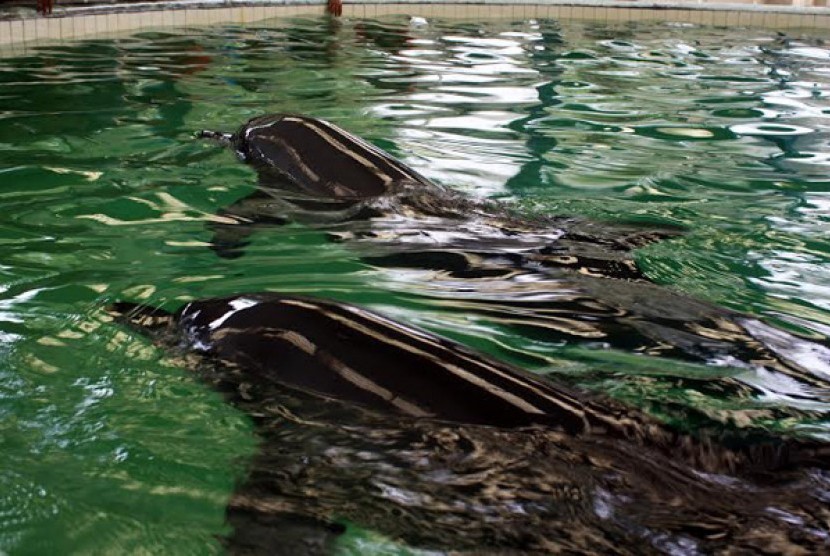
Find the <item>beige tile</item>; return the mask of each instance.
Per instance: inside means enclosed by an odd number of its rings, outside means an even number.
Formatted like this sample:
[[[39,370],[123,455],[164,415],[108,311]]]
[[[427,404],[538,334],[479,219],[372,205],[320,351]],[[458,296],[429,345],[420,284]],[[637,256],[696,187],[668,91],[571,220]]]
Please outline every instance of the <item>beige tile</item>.
[[[596,7],[592,6],[584,6],[583,9],[583,19],[590,21],[596,21]]]
[[[714,14],[716,13],[711,10],[700,10],[700,21],[701,25],[710,26],[714,26]]]
[[[436,8],[438,6],[431,4],[415,4],[408,6],[408,13],[412,15],[416,15],[420,17],[429,18],[433,18],[440,17]],[[370,6],[369,4],[361,4],[358,10],[358,17],[363,18],[368,17]]]
[[[653,21],[661,17],[659,13],[654,10],[646,9],[638,10],[638,21]]]
[[[739,18],[739,26],[744,27],[749,27],[751,24],[752,13],[748,11],[741,11]]]
[[[10,39],[9,43],[23,43],[25,39],[24,32],[24,25],[22,20],[12,20],[10,23]]]
[[[125,17],[119,19],[119,25],[121,25],[123,30],[128,30],[133,31],[141,28],[145,26],[144,18],[142,13],[138,12],[124,14]]]
[[[42,26],[38,26],[39,33],[42,28],[43,30],[43,36],[39,35],[39,39],[58,40],[61,38],[61,27],[59,19],[49,18],[44,18]]]
[[[78,17],[84,20],[83,27],[85,36],[89,38],[94,37],[97,33],[96,20],[94,15],[87,15],[85,16],[80,16]]]
[[[374,5],[374,17],[381,17],[389,15],[394,13],[394,7],[387,4],[383,4],[379,5]]]
[[[62,39],[71,39],[74,35],[74,19],[70,17],[58,18],[59,23],[61,36]]]
[[[420,4],[412,6],[412,14],[421,17],[428,19],[434,17],[433,15],[432,6],[427,4]],[[364,17],[361,12],[357,17]]]
[[[533,4],[528,6],[526,14],[526,19],[533,19],[537,20],[543,18],[547,10],[546,6],[538,4]]]
[[[815,18],[815,22],[814,24],[816,28],[821,29],[830,29],[830,15],[823,15],[817,14]]]
[[[784,29],[788,28],[790,24],[791,18],[790,14],[777,13],[774,16],[771,27],[777,30]]]
[[[226,8],[223,13],[223,23],[230,24],[238,24],[240,23],[238,11],[238,8]]]
[[[773,28],[777,26],[778,17],[781,15],[774,12],[764,12],[763,25],[766,28]]]
[[[517,4],[514,6],[513,17],[517,20],[525,20],[529,18],[529,6],[525,4]]]
[[[10,44],[13,40],[11,28],[11,21],[7,20],[0,20],[0,44]]]
[[[178,27],[183,27],[187,25],[186,10],[182,9],[172,10],[172,20],[171,22],[173,26]]]
[[[556,20],[561,18],[561,6],[548,6],[545,11],[542,17]]]
[[[570,19],[580,20],[585,18],[585,8],[581,6],[575,6],[571,8]]]
[[[756,28],[763,27],[764,23],[764,18],[765,14],[762,12],[751,12],[750,18],[749,25]]]
[[[282,16],[280,8],[282,7],[274,6],[264,6],[264,17],[267,19],[277,18]]]
[[[125,13],[116,14],[114,26],[109,31],[116,32],[121,32],[125,30],[132,30],[132,24],[133,14]]]
[[[231,15],[233,23],[242,24],[246,23],[247,21],[245,17],[245,9],[241,7],[231,8]]]
[[[109,27],[108,32],[120,32],[124,30],[129,28],[129,21],[128,21],[132,14],[114,14],[114,18],[108,21]]]
[[[812,28],[816,27],[815,22],[816,22],[816,18],[815,14],[801,14],[801,19],[798,27],[807,28]]]
[[[234,8],[222,8],[217,10],[217,22],[226,24],[234,21]]]
[[[617,8],[606,8],[605,11],[604,20],[610,23],[613,23],[621,21],[621,9]]]
[[[687,21],[696,25],[702,25],[703,12],[700,10],[685,10],[686,12]]]
[[[89,17],[89,29],[96,35],[100,34],[106,31],[106,20],[105,15],[101,14],[97,14]]]
[[[501,18],[511,21],[517,21],[522,19],[521,13],[517,8],[517,6],[509,5],[502,5],[501,8]]]
[[[678,21],[686,23],[695,23],[699,21],[699,13],[697,10],[683,9],[679,9],[678,12]]]
[[[83,16],[73,16],[74,24],[74,37],[84,37],[92,34],[92,30],[88,29],[88,25],[87,18]]]
[[[788,13],[789,14],[782,14],[777,27],[788,29],[792,28],[796,28],[800,26],[801,20],[800,15]]]
[[[647,10],[649,15],[652,16],[650,19],[655,19],[662,22],[676,22],[676,14],[677,10],[669,9],[663,10]]]
[[[801,18],[801,25],[811,29],[819,27],[816,24],[816,14],[804,14]],[[825,29],[829,29],[826,26]]]
[[[91,16],[86,16],[86,31],[91,38],[98,34],[98,30],[97,25],[98,23],[97,16],[93,15],[89,15]]]
[[[436,5],[435,8],[437,11],[436,17],[441,18],[451,18],[455,17],[455,13],[454,6],[448,5]],[[367,12],[369,8],[369,5],[367,5]]]
[[[51,38],[48,34],[47,28],[48,24],[48,20],[41,18],[37,18],[32,20],[32,26],[35,31],[35,35],[37,40],[47,39]]]
[[[206,24],[211,25],[218,23],[220,19],[220,9],[206,9],[202,11],[206,16]]]
[[[28,43],[36,40],[37,38],[35,23],[37,21],[34,19],[27,19],[22,21],[22,30],[23,40]]]
[[[117,26],[117,14],[102,14],[97,17],[96,24],[96,30],[99,34],[104,33],[110,33],[116,30]]]
[[[297,8],[301,15],[308,17],[316,17],[321,16],[326,14],[326,6],[324,2],[319,4],[306,4],[298,5]]]
[[[161,15],[160,26],[168,28],[173,26],[175,10],[170,10],[168,9],[160,11]]]
[[[532,19],[529,17],[523,17],[519,11],[517,10],[515,6],[504,5],[498,7],[493,11],[500,19],[508,21],[519,21],[525,19]]]
[[[734,28],[740,26],[740,22],[742,13],[738,11],[733,11],[731,10],[726,12],[725,25],[730,28]]]
[[[79,21],[77,17],[68,17],[64,19],[71,20],[69,24],[69,38],[73,39],[82,36],[84,33],[83,22]],[[66,25],[63,27],[66,28]]]
[[[727,23],[727,12],[723,10],[713,10],[713,16],[712,25],[716,27],[725,27]]]
[[[143,20],[145,27],[150,28],[157,28],[161,27],[165,25],[164,20],[164,14],[160,11],[152,11],[150,12],[145,12]]]
[[[102,14],[99,14],[91,16],[91,27],[96,34],[100,34],[106,32],[106,16]]]
[[[306,17],[311,16],[315,17],[323,15],[326,13],[326,9],[325,4],[304,4],[296,6],[297,14]]]

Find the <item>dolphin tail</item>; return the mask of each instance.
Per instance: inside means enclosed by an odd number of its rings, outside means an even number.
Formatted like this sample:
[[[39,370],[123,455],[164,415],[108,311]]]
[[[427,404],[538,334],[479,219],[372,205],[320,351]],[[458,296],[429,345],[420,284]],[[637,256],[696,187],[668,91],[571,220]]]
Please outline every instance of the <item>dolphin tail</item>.
[[[145,305],[128,302],[117,302],[110,305],[106,308],[106,312],[116,320],[139,330],[147,332],[155,331],[168,326],[174,321],[175,315],[163,309]]]
[[[204,139],[208,139],[216,142],[223,146],[228,147],[233,144],[233,134],[215,131],[205,130],[200,130],[196,135],[197,138]]]

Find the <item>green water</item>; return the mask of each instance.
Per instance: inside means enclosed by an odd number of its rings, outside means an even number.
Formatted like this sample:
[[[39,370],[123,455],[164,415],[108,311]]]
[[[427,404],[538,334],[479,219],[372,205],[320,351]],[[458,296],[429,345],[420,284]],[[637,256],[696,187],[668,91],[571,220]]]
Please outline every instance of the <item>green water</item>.
[[[426,176],[476,197],[501,198],[525,211],[686,226],[686,236],[642,249],[637,258],[653,281],[819,339],[830,331],[830,51],[817,34],[779,38],[773,31],[701,28],[666,24],[617,26],[541,21],[412,25],[404,19],[331,23],[321,19],[155,32],[63,44],[34,46],[0,61],[0,454],[0,553],[207,553],[221,551],[224,506],[256,442],[249,421],[144,340],[106,321],[101,308],[119,298],[177,307],[185,299],[268,289],[337,298],[371,307],[402,321],[424,326],[505,359],[610,393],[670,419],[670,407],[692,406],[716,415],[724,412],[769,428],[830,434],[830,401],[771,383],[765,398],[737,399],[686,387],[677,377],[726,376],[741,369],[649,359],[625,353],[556,344],[524,336],[431,296],[427,286],[399,273],[365,266],[348,246],[327,241],[323,233],[297,224],[258,231],[244,258],[221,260],[206,245],[215,211],[252,191],[256,174],[225,151],[192,139],[196,129],[234,129],[248,118],[267,112],[300,112],[326,118],[388,150]],[[384,539],[356,530],[343,543],[344,552],[390,551]]]

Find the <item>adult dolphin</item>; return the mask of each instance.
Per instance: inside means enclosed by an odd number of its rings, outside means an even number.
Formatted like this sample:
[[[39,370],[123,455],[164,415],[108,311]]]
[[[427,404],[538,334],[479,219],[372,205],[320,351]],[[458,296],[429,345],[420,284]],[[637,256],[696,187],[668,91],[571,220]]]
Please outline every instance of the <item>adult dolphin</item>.
[[[228,519],[235,530],[228,542],[232,552],[302,553],[323,551],[342,529],[335,520],[364,525],[425,548],[483,551],[594,551],[633,554],[670,552],[673,545],[704,553],[735,546],[750,551],[769,547],[818,553],[830,548],[823,493],[830,485],[820,470],[830,468],[830,446],[806,439],[774,436],[759,430],[724,429],[715,424],[684,435],[631,407],[538,377],[427,332],[394,321],[360,307],[331,301],[266,292],[192,301],[175,312],[122,302],[109,309],[115,316],[153,337],[158,344],[183,355],[182,359],[255,421],[261,441],[245,482],[235,492],[228,506]]]

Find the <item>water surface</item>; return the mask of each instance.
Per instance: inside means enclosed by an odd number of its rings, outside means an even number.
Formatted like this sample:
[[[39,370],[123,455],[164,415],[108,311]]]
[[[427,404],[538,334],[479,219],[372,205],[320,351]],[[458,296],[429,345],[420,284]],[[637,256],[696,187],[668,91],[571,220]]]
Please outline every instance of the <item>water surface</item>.
[[[253,191],[255,174],[220,148],[192,140],[195,129],[233,129],[250,117],[269,112],[298,112],[326,118],[386,149],[429,178],[478,198],[500,199],[529,214],[577,214],[599,219],[686,227],[687,235],[642,249],[636,258],[651,279],[677,291],[746,313],[818,341],[830,333],[830,246],[827,240],[830,172],[830,51],[819,34],[782,37],[771,31],[650,24],[616,25],[547,21],[472,23],[346,20],[339,24],[315,19],[141,33],[113,38],[36,46],[0,64],[0,200],[0,450],[0,550],[11,553],[122,552],[204,553],[221,551],[225,505],[256,444],[251,423],[147,341],[103,319],[102,307],[118,298],[176,307],[188,299],[266,289],[336,298],[371,307],[399,320],[422,326],[523,366],[610,394],[681,425],[690,408],[726,422],[827,436],[830,400],[743,366],[693,364],[538,338],[488,318],[414,274],[369,266],[347,245],[330,242],[322,231],[299,224],[261,229],[242,258],[223,260],[207,247],[216,210]],[[712,377],[750,378],[765,395],[733,396],[706,385]],[[342,550],[384,550],[386,540],[359,527],[352,525]]]

